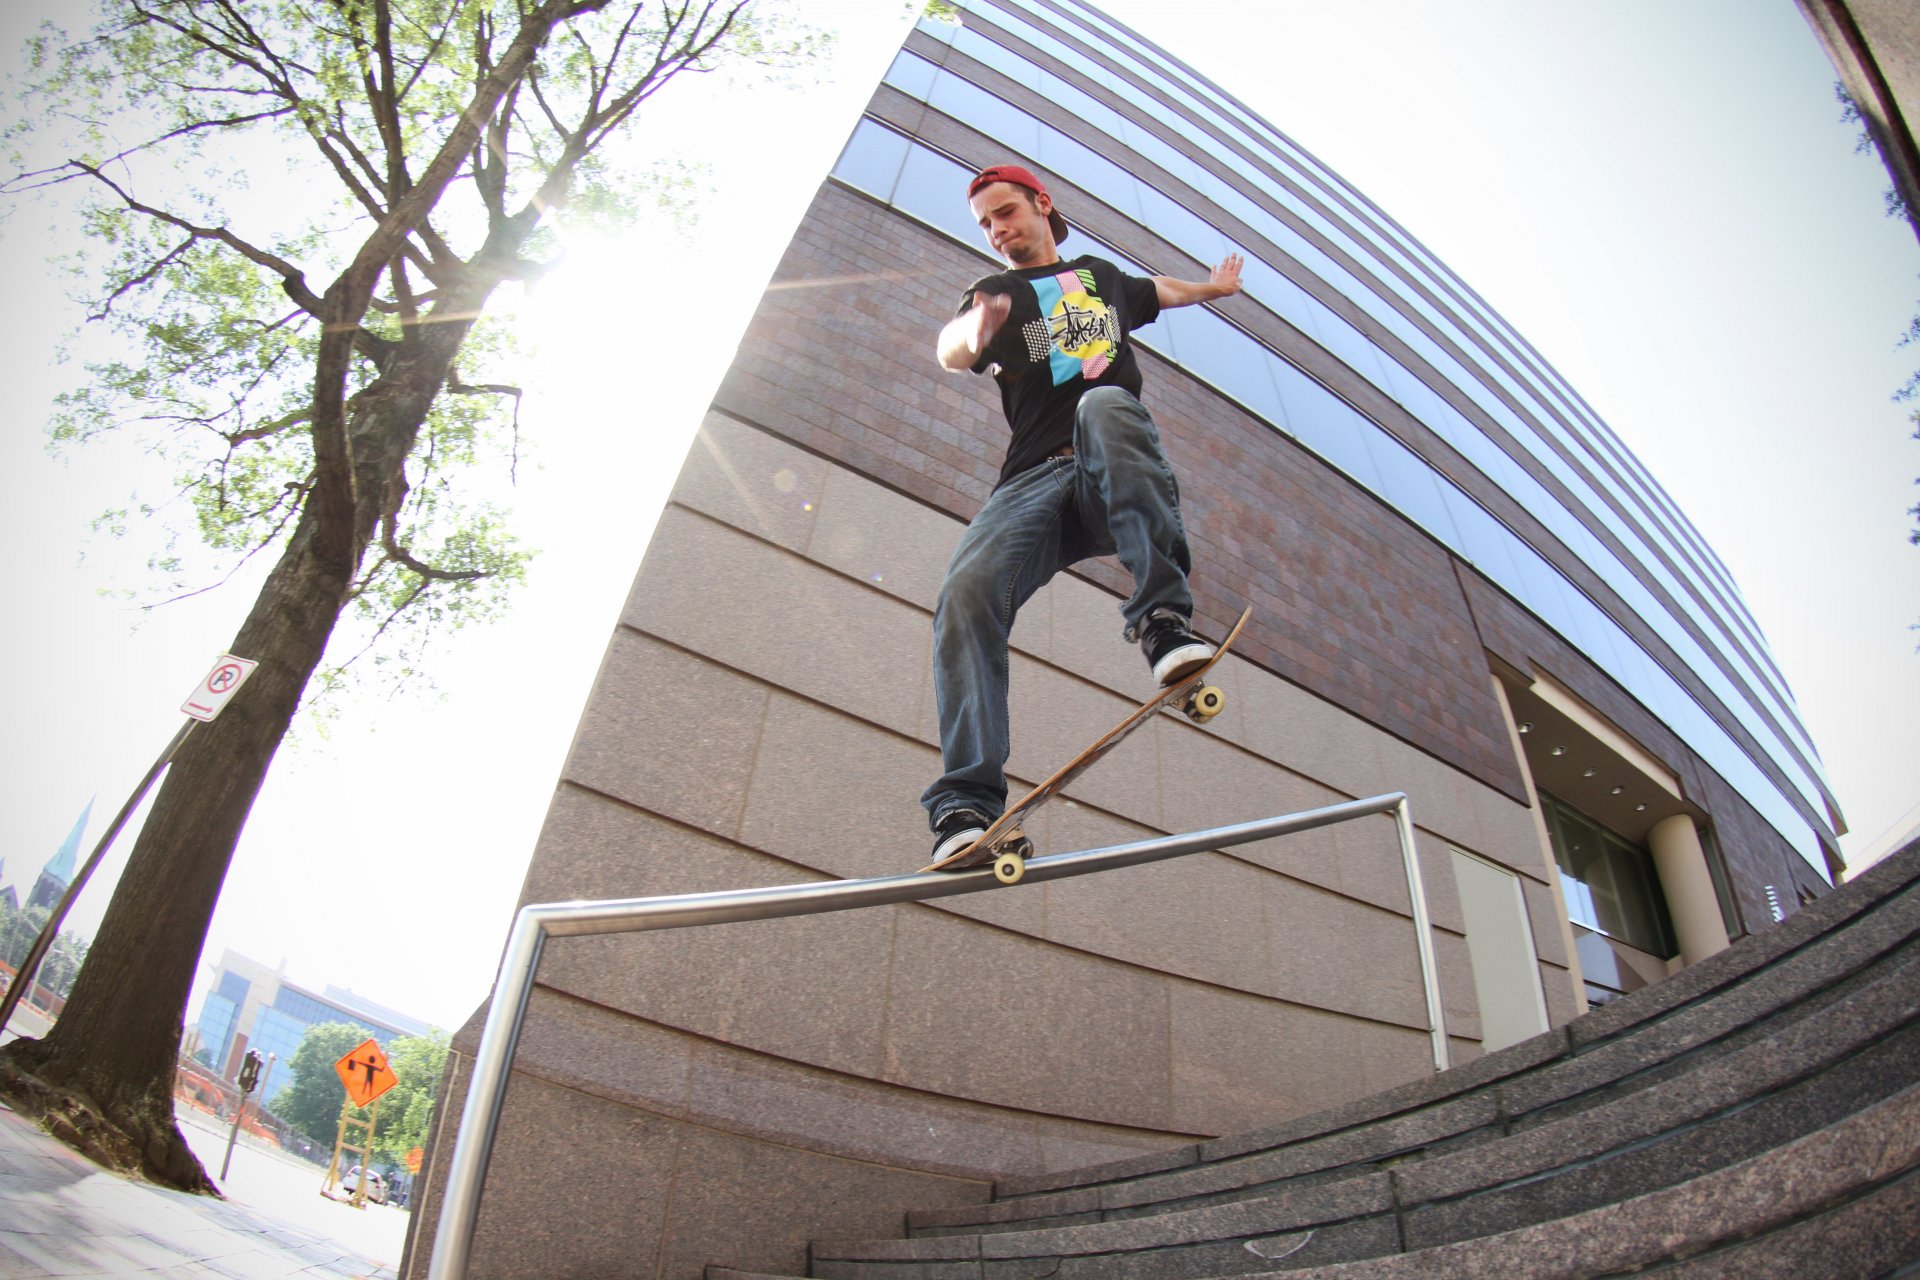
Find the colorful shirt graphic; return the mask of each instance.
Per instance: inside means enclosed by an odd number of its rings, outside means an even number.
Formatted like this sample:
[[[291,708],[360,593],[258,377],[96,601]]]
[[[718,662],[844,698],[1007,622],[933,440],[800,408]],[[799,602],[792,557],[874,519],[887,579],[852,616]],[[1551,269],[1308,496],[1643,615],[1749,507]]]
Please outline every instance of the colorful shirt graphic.
[[[974,282],[962,299],[961,312],[970,307],[976,292],[1004,293],[1013,300],[1007,322],[974,369],[995,374],[1012,435],[1002,481],[1031,467],[1073,440],[1074,410],[1083,391],[1095,386],[1116,385],[1138,396],[1141,378],[1127,335],[1158,316],[1158,294],[1151,280],[1127,275],[1106,260],[1083,256],[1069,262],[1004,273]]]
[[[1031,281],[1042,313],[1053,383],[1059,385],[1074,377],[1097,379],[1109,366],[1124,339],[1117,314],[1099,299],[1093,272],[1086,268]]]

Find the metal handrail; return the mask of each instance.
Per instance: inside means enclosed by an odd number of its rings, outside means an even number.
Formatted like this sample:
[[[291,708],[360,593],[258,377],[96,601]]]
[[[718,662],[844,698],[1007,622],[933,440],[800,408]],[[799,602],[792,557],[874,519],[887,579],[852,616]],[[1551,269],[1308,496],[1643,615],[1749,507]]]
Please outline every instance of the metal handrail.
[[[520,908],[511,929],[479,1045],[445,1183],[427,1280],[465,1280],[481,1193],[511,1063],[546,938],[618,933],[787,917],[954,896],[1002,887],[988,867],[957,874],[930,872],[855,880],[824,881],[744,890],[612,900],[533,904]],[[1409,887],[1436,1071],[1447,1069],[1449,1058],[1427,907],[1408,800],[1403,792],[1390,794],[1242,824],[1029,860],[1022,883],[1039,883],[1154,862],[1387,813],[1394,815]]]

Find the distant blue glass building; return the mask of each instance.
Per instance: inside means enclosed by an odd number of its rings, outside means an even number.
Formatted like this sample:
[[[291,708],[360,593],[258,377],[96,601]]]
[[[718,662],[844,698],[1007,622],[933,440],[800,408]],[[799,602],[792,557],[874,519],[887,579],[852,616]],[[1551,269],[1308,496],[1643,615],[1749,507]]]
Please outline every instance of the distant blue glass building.
[[[398,1037],[427,1035],[432,1029],[429,1024],[328,984],[319,995],[284,980],[284,964],[273,970],[229,949],[224,952],[195,1024],[201,1055],[226,1077],[236,1077],[241,1058],[249,1048],[258,1052],[264,1064],[272,1054],[272,1066],[265,1068],[256,1095],[267,1102],[290,1081],[289,1063],[309,1027],[325,1023],[343,1023],[359,1027],[383,1046]]]

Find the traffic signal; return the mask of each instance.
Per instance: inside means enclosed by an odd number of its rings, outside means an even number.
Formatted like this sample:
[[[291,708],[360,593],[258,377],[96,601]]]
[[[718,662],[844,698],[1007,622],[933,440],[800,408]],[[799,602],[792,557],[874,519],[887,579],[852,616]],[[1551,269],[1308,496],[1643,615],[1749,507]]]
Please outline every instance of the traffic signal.
[[[251,1093],[258,1083],[262,1064],[262,1060],[256,1050],[249,1049],[244,1056],[240,1069],[238,1082],[244,1096]]]

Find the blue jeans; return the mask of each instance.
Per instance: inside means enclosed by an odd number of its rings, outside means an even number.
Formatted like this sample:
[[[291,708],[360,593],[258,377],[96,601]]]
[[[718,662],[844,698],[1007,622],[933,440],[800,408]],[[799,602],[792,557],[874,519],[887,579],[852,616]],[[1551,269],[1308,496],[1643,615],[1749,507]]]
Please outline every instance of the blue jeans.
[[[1115,553],[1133,578],[1134,592],[1122,607],[1125,639],[1132,643],[1151,609],[1166,607],[1191,616],[1190,557],[1178,506],[1178,486],[1149,413],[1135,397],[1116,386],[1091,389],[1078,401],[1072,457],[1050,459],[1010,479],[994,492],[964,533],[950,560],[934,619],[933,668],[945,773],[921,797],[933,823],[963,805],[995,817],[1005,808],[1007,785],[1004,768],[1010,749],[1008,701],[1009,637],[1018,608],[1061,570],[1083,559]]]

